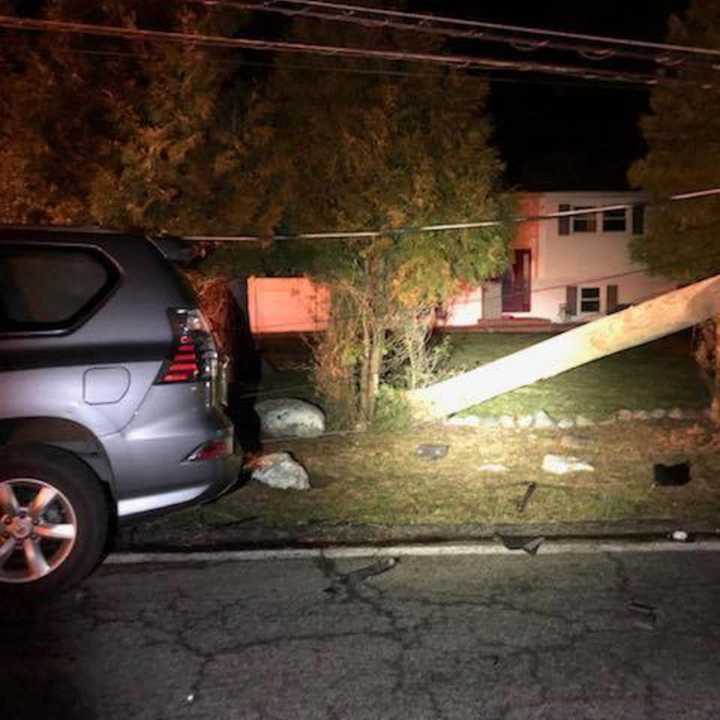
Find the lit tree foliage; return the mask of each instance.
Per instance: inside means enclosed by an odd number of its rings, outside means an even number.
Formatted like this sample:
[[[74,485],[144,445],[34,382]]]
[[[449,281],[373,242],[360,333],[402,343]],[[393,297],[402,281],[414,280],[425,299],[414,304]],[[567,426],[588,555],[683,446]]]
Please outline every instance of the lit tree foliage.
[[[487,86],[483,81],[455,72],[373,63],[362,66],[333,57],[294,62],[279,60],[267,94],[267,111],[276,132],[277,183],[285,199],[284,229],[291,231],[381,228],[388,230],[378,237],[353,240],[317,240],[287,248],[314,278],[330,285],[333,298],[330,329],[318,347],[316,381],[322,391],[342,407],[346,422],[364,424],[372,420],[378,391],[388,359],[388,343],[407,333],[426,333],[430,309],[458,289],[461,282],[478,283],[506,269],[510,231],[505,227],[431,234],[390,232],[402,228],[499,216],[509,210],[497,192],[503,166],[490,142],[492,128],[485,109]],[[294,24],[293,39],[358,47],[408,47],[410,41],[393,33],[322,26],[302,20]]]
[[[720,166],[716,160],[720,144],[720,116],[713,111],[720,106],[720,85],[717,71],[709,64],[701,64],[691,61],[672,70],[673,75],[682,82],[658,85],[651,94],[651,114],[643,119],[641,125],[648,148],[647,156],[633,165],[629,178],[634,185],[642,187],[659,199],[678,193],[720,186]],[[688,282],[720,273],[720,198],[710,198],[667,204],[653,209],[649,233],[635,241],[632,248],[634,256],[649,267],[652,272],[675,278],[681,282]],[[667,39],[669,43],[720,49],[720,0],[694,0],[683,18],[672,16]],[[713,404],[716,419],[720,421],[720,352],[716,352],[719,327],[717,319],[702,326],[695,355],[708,376],[715,398]]]

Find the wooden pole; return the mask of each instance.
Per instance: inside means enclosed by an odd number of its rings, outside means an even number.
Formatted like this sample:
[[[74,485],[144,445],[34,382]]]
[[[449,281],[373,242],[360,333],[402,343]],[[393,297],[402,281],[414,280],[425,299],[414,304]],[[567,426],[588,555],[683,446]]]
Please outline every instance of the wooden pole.
[[[625,310],[589,323],[448,380],[407,393],[417,419],[427,419],[447,416],[513,390],[553,376],[611,354],[643,344],[692,326],[720,314],[720,275],[683,287]]]

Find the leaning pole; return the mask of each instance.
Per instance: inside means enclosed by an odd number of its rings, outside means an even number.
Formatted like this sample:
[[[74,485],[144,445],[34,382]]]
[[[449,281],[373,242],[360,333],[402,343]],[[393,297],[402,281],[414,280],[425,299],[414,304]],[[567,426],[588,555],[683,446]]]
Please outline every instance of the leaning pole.
[[[720,315],[720,275],[718,275],[657,297],[617,313],[583,325],[510,355],[444,381],[407,393],[414,415],[419,419],[439,418],[450,415],[513,390],[556,375],[606,356],[652,341]]]

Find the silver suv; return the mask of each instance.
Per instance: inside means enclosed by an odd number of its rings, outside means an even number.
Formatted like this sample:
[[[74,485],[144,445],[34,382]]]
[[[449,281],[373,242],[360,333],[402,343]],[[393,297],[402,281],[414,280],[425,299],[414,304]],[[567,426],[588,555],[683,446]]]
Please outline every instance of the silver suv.
[[[115,524],[213,499],[232,487],[233,427],[222,411],[217,354],[214,342],[191,289],[169,260],[170,239],[151,239],[95,230],[4,227],[0,227],[0,593],[39,594],[81,580],[100,563]]]

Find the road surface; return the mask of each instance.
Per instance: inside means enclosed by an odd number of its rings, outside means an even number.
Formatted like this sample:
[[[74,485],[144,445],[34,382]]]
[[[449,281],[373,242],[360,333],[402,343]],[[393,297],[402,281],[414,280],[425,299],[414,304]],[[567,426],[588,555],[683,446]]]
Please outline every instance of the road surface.
[[[369,565],[369,560],[278,560],[195,564],[107,566],[80,589],[33,609],[4,608],[0,630],[0,717],[4,719],[95,720],[184,720],[346,718],[510,719],[717,718],[720,714],[720,552],[630,554],[542,555],[404,558],[388,572],[367,578],[347,573]]]

